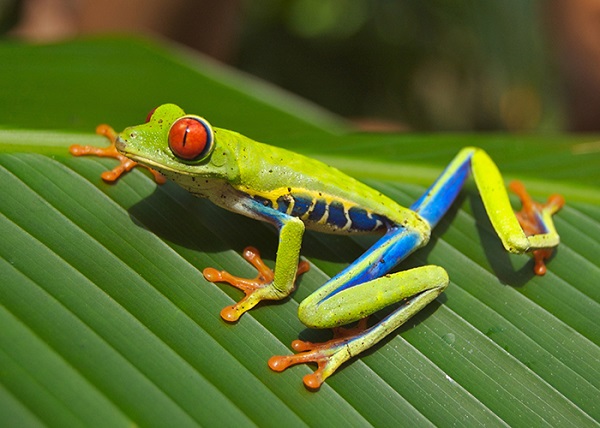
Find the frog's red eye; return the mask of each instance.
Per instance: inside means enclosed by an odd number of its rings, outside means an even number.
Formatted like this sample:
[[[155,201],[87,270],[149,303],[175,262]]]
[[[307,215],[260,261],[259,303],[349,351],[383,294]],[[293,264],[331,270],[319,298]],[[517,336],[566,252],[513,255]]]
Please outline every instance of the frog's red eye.
[[[214,145],[214,136],[212,128],[206,120],[197,116],[184,116],[174,122],[169,131],[168,138],[168,143],[170,148],[174,155],[183,160],[192,161],[197,161],[206,158],[210,153]]]
[[[151,110],[148,114],[146,118],[145,123],[148,123],[151,119],[152,116],[157,108],[156,106],[155,108]]]

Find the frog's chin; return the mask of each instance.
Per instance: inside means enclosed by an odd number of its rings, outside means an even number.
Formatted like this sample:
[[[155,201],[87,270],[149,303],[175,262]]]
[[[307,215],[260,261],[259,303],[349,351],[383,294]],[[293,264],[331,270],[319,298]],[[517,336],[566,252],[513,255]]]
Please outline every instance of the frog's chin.
[[[122,138],[118,137],[115,140],[115,147],[119,153],[136,162],[143,165],[159,171],[166,170],[166,171],[175,172],[172,169],[158,163],[148,158],[138,154],[132,152],[128,150],[127,144]]]
[[[163,174],[163,175],[167,175],[170,173],[174,173],[178,171],[165,165],[159,163],[143,156],[127,152],[125,151],[121,153],[130,159],[140,164],[155,170]]]

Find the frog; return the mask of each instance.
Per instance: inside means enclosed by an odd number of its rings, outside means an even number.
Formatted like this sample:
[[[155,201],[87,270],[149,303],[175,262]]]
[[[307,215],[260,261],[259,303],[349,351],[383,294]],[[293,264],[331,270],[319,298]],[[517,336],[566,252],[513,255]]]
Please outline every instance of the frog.
[[[428,265],[392,272],[409,255],[428,244],[432,231],[452,206],[468,179],[472,176],[490,222],[504,248],[512,254],[533,254],[535,275],[546,274],[546,264],[560,240],[552,217],[564,206],[564,198],[557,194],[550,195],[545,203],[535,202],[520,181],[513,181],[508,187],[521,198],[522,210],[514,213],[500,170],[487,153],[478,147],[466,147],[460,150],[429,188],[410,207],[405,207],[379,191],[318,160],[279,147],[258,142],[239,133],[213,126],[201,116],[186,113],[176,104],[163,104],[151,111],[143,124],[128,127],[118,134],[109,125],[99,125],[97,133],[108,138],[111,144],[107,147],[72,145],[69,151],[76,156],[90,155],[115,157],[121,163],[101,176],[106,182],[113,182],[138,165],[150,169],[157,183],[171,180],[197,197],[205,198],[222,208],[273,225],[279,234],[274,268],[269,267],[255,247],[247,247],[242,255],[257,271],[257,278],[243,278],[209,266],[203,270],[204,279],[213,283],[227,283],[244,292],[245,296],[235,304],[222,308],[221,317],[229,323],[236,323],[242,315],[264,300],[284,300],[294,291],[298,276],[309,270],[309,263],[299,257],[305,230],[336,234],[379,234],[374,243],[359,257],[300,303],[297,317],[310,329],[333,329],[333,338],[324,342],[292,341],[295,354],[271,357],[267,363],[272,370],[280,372],[295,364],[316,363],[318,369],[302,378],[306,388],[314,392],[345,362],[371,348],[440,296],[449,285],[449,276],[442,266]],[[387,308],[387,313],[371,326],[368,321],[370,316]]]

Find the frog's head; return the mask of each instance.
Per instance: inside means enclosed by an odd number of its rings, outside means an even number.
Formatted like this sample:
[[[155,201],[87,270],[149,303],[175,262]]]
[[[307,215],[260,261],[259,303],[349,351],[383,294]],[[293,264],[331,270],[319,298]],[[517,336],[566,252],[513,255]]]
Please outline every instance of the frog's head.
[[[178,182],[183,176],[232,180],[231,174],[238,169],[226,164],[231,154],[225,144],[219,145],[218,155],[213,156],[217,143],[216,132],[206,120],[198,116],[188,115],[179,107],[173,104],[164,104],[150,112],[144,124],[127,128],[117,136],[116,145],[118,151],[133,160],[156,170]]]

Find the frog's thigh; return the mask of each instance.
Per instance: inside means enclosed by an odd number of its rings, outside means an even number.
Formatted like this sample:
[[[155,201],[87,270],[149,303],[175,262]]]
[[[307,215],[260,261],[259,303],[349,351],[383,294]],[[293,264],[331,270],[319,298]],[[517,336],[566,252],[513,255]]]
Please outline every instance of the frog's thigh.
[[[445,270],[439,266],[430,265],[386,275],[364,283],[345,288],[319,300],[310,296],[302,302],[299,308],[299,316],[302,322],[312,328],[331,328],[347,324],[364,318],[388,306],[406,299],[408,304],[396,310],[405,313],[404,321],[409,318],[434,299],[448,286],[449,279]]]

